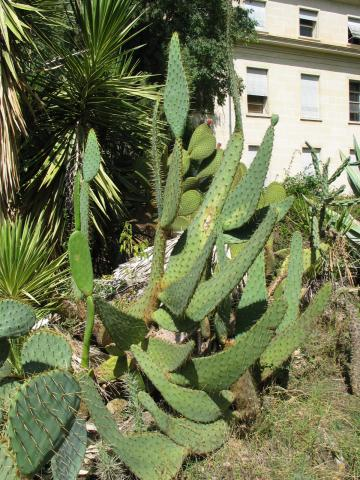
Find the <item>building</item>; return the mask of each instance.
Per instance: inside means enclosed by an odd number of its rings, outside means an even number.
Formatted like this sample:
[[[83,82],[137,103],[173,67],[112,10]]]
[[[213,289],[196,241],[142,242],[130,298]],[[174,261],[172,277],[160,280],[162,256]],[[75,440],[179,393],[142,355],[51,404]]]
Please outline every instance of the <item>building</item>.
[[[280,119],[276,132],[273,157],[267,180],[283,179],[286,173],[295,174],[311,167],[311,156],[305,144],[306,140],[319,151],[321,159],[332,158],[334,168],[339,160],[339,149],[348,154],[352,153],[354,135],[360,140],[360,0],[242,0],[243,7],[249,9],[251,15],[256,19],[259,41],[249,46],[238,46],[235,50],[235,64],[237,72],[244,79],[245,89],[242,96],[245,138],[244,163],[250,164],[260,144],[272,113],[279,113]],[[229,100],[224,106],[218,108],[216,122],[218,140],[224,144],[228,141],[234,118]]]

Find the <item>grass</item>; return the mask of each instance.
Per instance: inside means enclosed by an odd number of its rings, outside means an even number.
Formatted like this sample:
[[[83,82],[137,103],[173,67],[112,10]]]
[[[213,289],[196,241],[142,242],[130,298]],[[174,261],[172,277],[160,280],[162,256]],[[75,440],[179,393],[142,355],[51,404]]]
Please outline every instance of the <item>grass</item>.
[[[336,300],[337,311],[332,306],[310,338],[306,350],[297,352],[287,373],[287,382],[286,389],[278,385],[272,385],[264,392],[262,412],[248,432],[235,427],[228,443],[216,453],[205,459],[193,459],[188,462],[178,480],[350,480],[360,479],[360,399],[349,394],[342,375],[343,352],[347,349],[346,323],[341,313],[341,304]]]

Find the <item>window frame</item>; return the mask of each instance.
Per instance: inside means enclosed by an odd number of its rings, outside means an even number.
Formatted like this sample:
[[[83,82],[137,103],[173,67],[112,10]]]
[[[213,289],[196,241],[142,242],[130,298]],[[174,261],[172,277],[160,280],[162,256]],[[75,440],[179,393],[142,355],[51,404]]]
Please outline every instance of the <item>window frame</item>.
[[[352,123],[360,123],[360,80],[355,80],[350,78],[348,88],[349,86],[349,121]],[[352,103],[358,105],[358,112],[356,113],[358,117],[357,118],[359,119],[355,119],[351,118],[351,117],[353,113],[351,107]],[[355,82],[358,86],[358,91],[352,91],[351,88],[351,83],[355,84]],[[351,93],[358,95],[358,99],[359,100],[355,101],[351,99]]]
[[[246,86],[246,94],[247,114],[257,116],[269,116],[269,69],[260,67],[252,66],[246,67],[246,72],[247,78],[250,70],[262,72],[265,72],[266,82],[266,91],[267,95],[255,95],[252,93],[249,94],[248,89],[248,83]],[[252,110],[248,106],[252,104],[261,105],[262,103],[263,107],[261,112]],[[250,102],[250,97],[252,97],[252,100],[263,98],[263,102]]]
[[[265,32],[267,31],[267,10],[266,12],[267,6],[267,0],[244,0],[243,3],[244,8],[248,11],[249,17],[252,18],[251,15],[251,5],[248,5],[252,3],[263,4],[264,12],[264,24],[263,26],[259,25],[256,25],[255,28],[256,31]]]
[[[298,20],[298,27],[299,37],[303,39],[318,39],[319,37],[319,10],[311,8],[300,6],[299,5]],[[309,12],[316,14],[316,20],[313,21],[313,25],[312,34],[311,36],[301,34],[301,21],[305,19],[301,19],[301,13],[302,11]]]
[[[350,22],[353,21],[358,21],[359,23],[359,28],[360,26],[360,17],[349,15],[348,16],[347,26],[348,28],[348,44],[351,45],[360,45],[360,38],[355,40],[358,40],[353,42],[352,43],[350,36],[351,38]]]
[[[301,99],[300,108],[300,119],[304,121],[322,122],[321,115],[321,78],[320,74],[316,73],[304,73],[304,72],[300,74],[300,101]],[[305,114],[303,110],[303,81],[304,77],[312,77],[317,79],[317,93],[318,113],[317,117],[312,117]]]

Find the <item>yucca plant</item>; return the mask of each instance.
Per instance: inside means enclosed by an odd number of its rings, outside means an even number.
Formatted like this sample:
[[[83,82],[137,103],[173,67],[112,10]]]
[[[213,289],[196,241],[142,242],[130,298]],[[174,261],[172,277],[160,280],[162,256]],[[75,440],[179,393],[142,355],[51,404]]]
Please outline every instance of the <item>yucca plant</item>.
[[[103,157],[99,172],[90,192],[92,207],[93,223],[99,232],[114,212],[119,220],[123,215],[124,210],[120,192],[114,181],[114,171],[119,171],[119,162],[131,152],[139,155],[146,146],[149,134],[147,108],[147,100],[156,98],[156,87],[146,84],[147,76],[136,71],[136,64],[132,58],[132,49],[127,47],[127,42],[135,36],[137,20],[134,16],[136,5],[130,0],[85,0],[80,2],[70,1],[72,25],[65,42],[49,42],[48,49],[54,60],[45,67],[45,72],[34,80],[36,90],[43,100],[44,108],[38,110],[32,133],[32,143],[26,146],[27,162],[26,204],[34,211],[39,212],[45,209],[47,217],[54,227],[54,231],[59,240],[69,217],[64,212],[71,212],[71,202],[73,179],[81,164],[87,135],[91,127],[95,130],[100,141]],[[111,159],[112,167],[110,176],[106,143],[108,138],[119,147]]]
[[[23,219],[19,217],[13,221],[8,220],[0,224],[0,299],[8,298],[22,301],[31,304],[36,310],[39,317],[50,312],[56,307],[60,299],[60,293],[68,278],[68,273],[65,254],[55,257],[55,245],[51,240],[51,235],[41,218],[35,222],[27,218]]]

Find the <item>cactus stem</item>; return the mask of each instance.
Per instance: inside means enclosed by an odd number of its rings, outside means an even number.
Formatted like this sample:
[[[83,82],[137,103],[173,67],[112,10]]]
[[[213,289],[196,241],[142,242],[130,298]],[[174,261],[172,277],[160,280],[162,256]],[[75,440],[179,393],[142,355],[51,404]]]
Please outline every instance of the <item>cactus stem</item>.
[[[84,368],[89,368],[89,361],[90,343],[92,335],[94,324],[94,313],[95,315],[93,298],[91,295],[86,298],[87,306],[87,317],[85,331],[84,335],[81,365]]]

